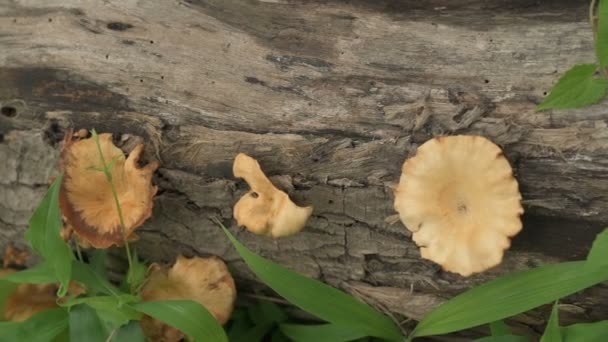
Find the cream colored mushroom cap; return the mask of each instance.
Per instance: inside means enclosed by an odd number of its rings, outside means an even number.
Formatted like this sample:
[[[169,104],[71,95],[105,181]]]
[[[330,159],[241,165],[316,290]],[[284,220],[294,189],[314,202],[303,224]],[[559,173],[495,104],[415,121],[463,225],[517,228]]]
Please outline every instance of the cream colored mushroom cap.
[[[313,206],[300,207],[293,203],[287,194],[275,187],[263,172],[258,162],[247,154],[239,153],[234,160],[233,171],[235,177],[243,178],[252,190],[241,197],[234,207],[233,214],[239,226],[245,226],[250,232],[260,235],[266,235],[277,238],[296,234],[303,229],[313,210]]]
[[[522,229],[521,216],[523,212],[518,184],[513,175],[511,167],[498,146],[481,136],[452,136],[436,138],[428,141],[419,147],[415,156],[409,159],[404,163],[398,188],[395,193],[395,208],[406,227],[413,232],[413,240],[420,248],[421,256],[440,264],[446,270],[466,276],[483,271],[500,264],[505,250],[510,247],[510,239]]]

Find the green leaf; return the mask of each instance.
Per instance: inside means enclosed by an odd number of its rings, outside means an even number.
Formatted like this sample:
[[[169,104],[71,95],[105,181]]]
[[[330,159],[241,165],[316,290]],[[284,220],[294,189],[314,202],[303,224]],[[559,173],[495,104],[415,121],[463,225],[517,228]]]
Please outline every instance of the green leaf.
[[[99,278],[105,281],[109,281],[107,270],[107,257],[108,253],[106,249],[97,249],[93,251],[90,260],[90,266],[91,270],[97,274]]]
[[[69,314],[70,340],[73,341],[101,342],[105,342],[109,336],[109,332],[105,330],[104,326],[100,320],[95,310],[86,304],[80,304],[71,308]]]
[[[72,278],[86,287],[89,292],[98,292],[109,295],[118,296],[122,293],[105,278],[93,270],[89,265],[75,259],[72,263]]]
[[[308,312],[313,314],[326,321],[342,326],[360,334],[384,338],[391,340],[402,340],[403,338],[399,329],[391,320],[366,304],[339,290],[315,280],[306,277],[287,269],[253,253],[238,241],[226,228],[221,226],[235,247],[237,251],[252,271],[265,283],[280,295],[295,305]]]
[[[416,327],[411,337],[444,334],[477,326],[516,315],[599,283],[608,280],[608,269],[585,271],[585,261],[576,261],[544,266],[534,269],[513,273],[474,288],[450,300],[428,314]]]
[[[365,334],[359,331],[353,331],[350,327],[333,324],[313,325],[281,324],[280,327],[280,331],[286,336],[292,340],[298,342],[333,342],[350,341],[367,336]]]
[[[128,271],[127,278],[127,282],[132,293],[136,293],[140,288],[143,284],[145,280],[147,271],[148,268],[146,264],[140,261],[136,252],[133,255],[133,260],[132,267]]]
[[[291,340],[284,335],[280,330],[275,330],[273,334],[271,336],[271,342],[291,342]]]
[[[511,331],[508,325],[503,322],[505,321],[501,320],[496,320],[498,321],[491,322],[490,325],[490,329],[492,336],[510,335]]]
[[[559,305],[557,301],[556,301],[553,306],[550,318],[548,322],[543,335],[541,338],[540,342],[562,342],[562,338],[559,323]]]
[[[112,342],[145,342],[146,338],[143,332],[139,321],[132,321],[126,325],[119,328],[115,333],[111,341]]]
[[[564,327],[561,327],[562,338],[564,342],[605,342],[608,335],[608,321],[599,321],[601,322],[576,324]]]
[[[253,324],[250,320],[248,314],[245,310],[241,308],[236,308],[232,314],[230,324],[227,330],[229,341],[234,342],[242,341],[246,338],[248,330],[252,328]]]
[[[1,279],[0,282],[0,312],[4,313],[5,311],[6,302],[9,296],[15,292],[18,286],[18,284]],[[0,314],[0,320],[4,319],[2,314],[1,316]]]
[[[529,342],[530,340],[528,337],[508,334],[510,335],[490,336],[474,340],[476,341],[474,342]]]
[[[15,283],[45,284],[53,283],[57,282],[57,279],[54,268],[49,264],[44,262],[32,268],[24,270],[10,274],[2,279],[8,281]]]
[[[266,335],[272,330],[273,324],[266,323],[261,325],[255,325],[240,334],[234,335],[230,338],[230,342],[261,342]]]
[[[608,266],[608,229],[606,229],[596,236],[591,249],[587,257],[587,261],[585,267],[590,268],[600,268]],[[608,2],[606,6],[608,8]]]
[[[126,324],[131,320],[140,320],[142,316],[139,312],[128,304],[134,304],[139,302],[139,298],[135,296],[127,294],[115,296],[102,296],[75,298],[67,301],[63,306],[70,307],[81,304],[86,304],[95,310],[102,322],[108,322],[112,326],[118,327]]]
[[[605,95],[608,87],[608,81],[594,76],[598,67],[596,64],[580,64],[573,67],[563,75],[553,87],[549,95],[545,98],[543,102],[536,107],[536,110],[578,108],[585,107],[596,103],[602,99]]]
[[[145,314],[163,322],[181,331],[195,340],[200,341],[228,342],[227,337],[222,327],[208,310],[197,302],[186,300],[172,300],[168,301],[156,301],[144,302],[133,305],[133,308]]]
[[[68,326],[68,314],[66,310],[62,308],[55,308],[40,312],[29,319],[21,323],[11,322],[3,322],[0,325],[0,341],[5,342],[11,341],[46,342],[52,341],[55,337],[62,333]]]
[[[59,207],[59,196],[63,175],[60,175],[53,183],[32,216],[30,220],[28,229],[26,233],[26,238],[31,244],[33,249],[41,255],[50,266],[54,269],[57,281],[60,283],[59,296],[63,296],[67,293],[71,276],[72,261],[74,257],[70,247],[63,240],[60,235],[62,227],[62,222],[61,213]]]
[[[598,19],[598,23],[596,39],[596,52],[599,62],[601,68],[606,68],[608,65],[608,3],[604,0],[599,1]]]
[[[261,301],[254,305],[249,308],[248,313],[251,320],[255,325],[262,325],[285,322],[288,318],[287,314],[277,305],[271,302],[267,301]]]

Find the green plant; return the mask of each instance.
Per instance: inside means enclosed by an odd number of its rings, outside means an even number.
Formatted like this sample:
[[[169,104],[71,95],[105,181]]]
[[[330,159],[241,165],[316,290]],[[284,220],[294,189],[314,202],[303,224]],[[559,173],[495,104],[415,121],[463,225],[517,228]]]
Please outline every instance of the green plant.
[[[548,96],[535,108],[538,110],[579,108],[588,106],[597,103],[605,97],[608,85],[608,2],[600,0],[598,5],[596,0],[592,0],[590,5],[589,14],[589,20],[593,32],[597,62],[592,64],[579,64],[574,66],[563,75],[553,87]],[[598,8],[596,16],[596,7]]]
[[[0,296],[4,307],[8,296],[15,290],[17,284],[25,283],[34,284],[60,283],[57,301],[60,307],[40,312],[22,322],[0,322],[0,341],[146,341],[138,322],[146,314],[178,329],[198,341],[228,341],[224,330],[206,308],[196,302],[184,300],[142,302],[139,291],[144,280],[146,267],[130,249],[124,231],[121,207],[112,178],[112,172],[115,162],[107,163],[100,147],[99,154],[103,165],[94,169],[104,173],[111,186],[115,204],[120,216],[129,267],[123,286],[119,287],[109,281],[105,267],[106,251],[99,250],[94,253],[89,263],[85,262],[76,243],[76,258],[72,247],[61,238],[62,220],[59,205],[59,196],[63,176],[57,177],[31,218],[26,236],[33,250],[42,257],[43,262],[33,268],[13,273],[0,279]],[[82,285],[83,291],[69,291],[73,282]],[[93,136],[99,148],[99,138],[94,130]]]

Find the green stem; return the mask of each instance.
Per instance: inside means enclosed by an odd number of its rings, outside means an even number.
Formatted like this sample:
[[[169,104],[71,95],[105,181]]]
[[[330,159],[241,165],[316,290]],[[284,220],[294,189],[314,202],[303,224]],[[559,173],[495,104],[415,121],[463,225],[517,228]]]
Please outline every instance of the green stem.
[[[122,235],[125,247],[128,261],[129,269],[131,271],[133,265],[131,253],[126,234],[126,224],[125,226],[122,210],[115,185],[113,181],[111,171],[109,170],[102,152],[100,143],[97,134],[95,134],[95,139],[98,151],[100,155],[103,166],[104,172],[109,183],[110,183],[113,196],[117,209],[119,217],[121,227]]]
[[[83,262],[83,258],[81,250],[79,244],[77,240],[75,240],[76,252],[78,260],[78,261]]]

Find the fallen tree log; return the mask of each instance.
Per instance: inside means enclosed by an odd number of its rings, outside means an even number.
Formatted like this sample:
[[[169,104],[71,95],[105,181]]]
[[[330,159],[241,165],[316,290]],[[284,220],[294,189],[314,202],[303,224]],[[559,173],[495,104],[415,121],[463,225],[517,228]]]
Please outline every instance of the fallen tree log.
[[[420,5],[413,1],[291,1],[187,0],[158,2],[13,0],[0,5],[0,245],[21,240],[28,218],[56,169],[61,138],[68,128],[90,128],[113,133],[127,152],[138,140],[147,142],[146,158],[162,161],[156,182],[160,187],[153,218],[144,225],[137,248],[149,260],[170,262],[176,254],[217,254],[232,263],[241,279],[253,281],[220,229],[209,220],[212,215],[233,226],[232,207],[247,187],[231,175],[232,160],[239,151],[257,158],[274,183],[301,204],[316,207],[306,229],[297,236],[273,241],[243,232],[237,237],[256,251],[291,268],[354,293],[387,312],[416,319],[454,295],[497,276],[543,264],[584,258],[593,240],[608,219],[608,110],[602,104],[581,110],[534,112],[534,108],[561,74],[574,64],[594,61],[592,35],[587,22],[587,1],[435,1]],[[443,271],[421,258],[402,223],[388,225],[384,219],[394,214],[392,190],[398,180],[402,163],[421,143],[437,135],[481,134],[502,146],[513,166],[523,194],[525,207],[524,228],[498,268],[466,279]],[[608,288],[599,286],[567,299],[562,323],[606,319]],[[545,309],[517,317],[518,321],[538,330],[547,317]]]

